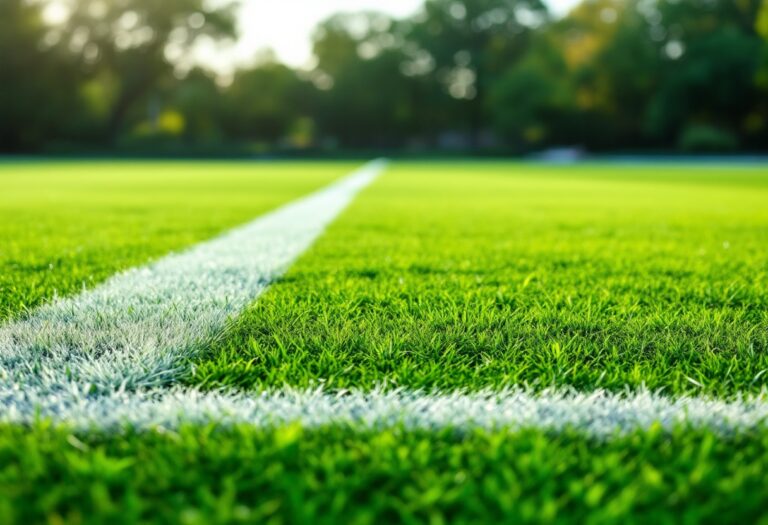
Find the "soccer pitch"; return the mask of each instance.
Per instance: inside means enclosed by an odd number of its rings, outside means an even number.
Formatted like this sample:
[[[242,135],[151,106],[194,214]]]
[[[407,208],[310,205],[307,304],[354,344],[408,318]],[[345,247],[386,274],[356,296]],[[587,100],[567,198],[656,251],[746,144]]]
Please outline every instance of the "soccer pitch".
[[[563,166],[492,162],[69,163],[1,163],[0,169],[0,523],[257,523],[700,522],[755,522],[768,519],[768,182],[768,169],[752,166],[578,164]]]

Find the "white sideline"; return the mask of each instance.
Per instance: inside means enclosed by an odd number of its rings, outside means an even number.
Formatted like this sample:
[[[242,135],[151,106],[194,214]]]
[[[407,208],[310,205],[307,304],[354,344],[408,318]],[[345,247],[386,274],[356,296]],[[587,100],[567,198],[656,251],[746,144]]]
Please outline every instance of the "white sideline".
[[[518,429],[531,428],[554,432],[572,430],[600,439],[606,439],[658,426],[662,430],[687,429],[705,429],[724,437],[766,427],[768,408],[764,394],[727,401],[696,397],[670,398],[649,392],[615,394],[599,391],[585,394],[565,389],[533,393],[523,389],[437,394],[399,390],[350,391],[334,394],[316,390],[286,389],[247,394],[215,392],[209,393],[177,388],[134,392],[116,391],[103,395],[92,395],[75,387],[66,391],[39,394],[39,389],[24,390],[0,389],[0,405],[7,407],[0,415],[0,422],[28,424],[44,418],[75,429],[114,432],[165,429],[172,430],[186,424],[216,424],[224,427],[241,424],[264,428],[297,422],[308,428],[330,425],[350,426],[355,429],[373,429],[400,426],[410,429]]]
[[[26,317],[0,327],[0,386],[15,388],[38,387],[40,394],[87,384],[87,390],[108,393],[121,388],[133,389],[163,386],[172,382],[191,353],[220,334],[229,319],[253,301],[304,252],[360,191],[372,182],[385,168],[385,161],[379,160],[368,164],[347,177],[305,198],[294,202],[210,241],[199,244],[184,252],[170,255],[153,264],[117,275],[92,290],[42,306]]]

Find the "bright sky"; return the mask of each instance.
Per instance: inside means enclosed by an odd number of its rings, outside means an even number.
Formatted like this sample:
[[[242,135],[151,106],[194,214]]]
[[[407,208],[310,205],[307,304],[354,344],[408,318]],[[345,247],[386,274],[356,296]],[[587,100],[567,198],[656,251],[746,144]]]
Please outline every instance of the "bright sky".
[[[318,23],[332,14],[343,11],[351,11],[374,10],[400,17],[412,14],[423,4],[423,0],[241,0],[241,9],[239,23],[241,37],[234,49],[216,50],[211,48],[201,49],[198,58],[218,71],[224,73],[237,64],[245,64],[250,63],[260,49],[269,48],[274,50],[280,60],[294,66],[301,66],[307,64],[311,56],[310,38],[313,30]],[[557,13],[563,13],[580,0],[546,0],[552,10]]]

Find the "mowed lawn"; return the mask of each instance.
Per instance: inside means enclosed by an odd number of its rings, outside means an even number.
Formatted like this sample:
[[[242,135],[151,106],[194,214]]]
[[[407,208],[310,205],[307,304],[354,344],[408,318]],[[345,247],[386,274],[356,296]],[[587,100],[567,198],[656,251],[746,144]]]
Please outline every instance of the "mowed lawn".
[[[493,163],[395,164],[375,186],[363,194],[289,274],[242,316],[231,336],[194,367],[191,384],[245,388],[323,385],[333,388],[388,386],[431,389],[496,388],[524,383],[538,389],[564,384],[582,390],[648,387],[674,393],[730,395],[761,390],[768,382],[768,169],[599,165],[572,167],[551,167]]]
[[[90,287],[115,273],[201,241],[325,185],[353,169],[354,163],[295,163],[137,162],[93,162],[0,163],[0,320],[40,304],[56,294],[63,296],[78,292],[85,286]]]
[[[324,388],[330,391],[407,388],[438,392],[527,386],[538,391],[554,386],[619,391],[647,388],[672,396],[687,395],[734,399],[744,393],[759,394],[768,380],[768,169],[748,167],[595,164],[559,167],[497,162],[396,163],[348,209],[280,281],[241,315],[218,343],[190,361],[183,383],[204,389]],[[768,430],[726,435],[711,430],[680,427],[668,433],[657,426],[600,441],[574,431],[554,433],[536,429],[471,429],[414,430],[403,427],[362,430],[338,425],[310,429],[295,425],[272,428],[192,426],[141,433],[76,432],[42,420],[28,428],[0,425],[0,523],[454,523],[505,522],[600,523],[759,522],[768,518]],[[205,239],[353,171],[355,164],[91,164],[0,166],[0,181],[12,191],[0,194],[0,283],[4,318],[14,317],[58,294],[70,295],[119,271]]]

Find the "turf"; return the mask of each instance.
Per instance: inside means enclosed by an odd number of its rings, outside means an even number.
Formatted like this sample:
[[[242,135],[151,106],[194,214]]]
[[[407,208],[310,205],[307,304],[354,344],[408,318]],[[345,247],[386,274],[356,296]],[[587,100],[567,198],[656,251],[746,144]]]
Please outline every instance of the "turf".
[[[210,388],[232,386],[243,389],[324,384],[328,388],[391,386],[431,389],[470,389],[526,384],[538,388],[564,384],[588,391],[598,387],[612,390],[645,387],[670,393],[702,393],[722,395],[760,391],[768,380],[768,170],[752,168],[599,165],[555,167],[492,163],[454,164],[397,164],[373,187],[367,190],[289,274],[242,316],[229,337],[196,365],[186,382]]]
[[[67,296],[98,283],[118,271],[135,266],[208,238],[322,186],[354,169],[351,163],[257,163],[83,162],[0,163],[0,321],[39,305],[56,294]]]
[[[194,361],[184,383],[209,389],[324,385],[327,390],[376,386],[468,391],[529,383],[535,388],[558,385],[615,390],[644,386],[673,395],[683,393],[728,397],[765,388],[768,376],[768,172],[765,168],[591,165],[558,167],[508,163],[397,163],[366,191],[279,283],[245,312],[219,342]],[[582,523],[768,523],[768,428],[723,437],[710,430],[652,428],[598,442],[576,432],[364,429],[331,425],[310,430],[293,425],[274,428],[194,426],[137,433],[76,432],[41,421],[28,427],[0,425],[0,523],[450,523],[507,522]],[[59,293],[68,296],[117,272],[210,237],[351,171],[354,164],[101,163],[69,164],[0,165],[0,318],[13,317]]]
[[[40,424],[31,429],[0,427],[0,521],[5,524],[54,523],[173,523],[196,524],[239,523],[348,523],[654,523],[765,523],[768,492],[768,438],[765,434],[722,441],[705,432],[690,432],[682,429],[669,436],[650,430],[607,442],[594,442],[575,434],[547,435],[538,431],[453,433],[411,432],[401,430],[357,432],[344,427],[307,431],[295,426],[261,431],[246,427],[225,430],[187,427],[176,433],[134,434],[118,439],[91,434],[83,436]]]

